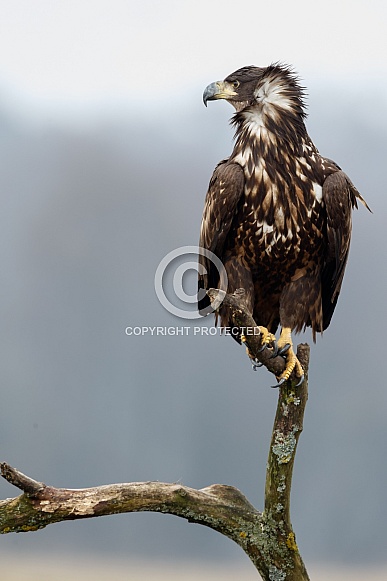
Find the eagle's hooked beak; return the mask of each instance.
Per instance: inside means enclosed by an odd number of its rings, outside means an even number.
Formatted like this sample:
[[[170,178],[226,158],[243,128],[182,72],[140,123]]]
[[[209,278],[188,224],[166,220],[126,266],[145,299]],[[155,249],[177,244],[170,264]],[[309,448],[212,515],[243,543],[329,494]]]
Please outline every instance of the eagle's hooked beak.
[[[233,88],[231,84],[224,81],[218,81],[212,83],[207,86],[203,94],[203,101],[206,107],[208,101],[213,100],[222,99],[226,99],[237,95]]]

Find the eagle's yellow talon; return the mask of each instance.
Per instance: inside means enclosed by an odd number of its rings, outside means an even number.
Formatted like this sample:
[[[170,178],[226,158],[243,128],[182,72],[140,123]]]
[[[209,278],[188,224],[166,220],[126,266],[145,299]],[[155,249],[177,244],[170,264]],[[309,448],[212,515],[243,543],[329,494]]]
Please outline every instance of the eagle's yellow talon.
[[[284,327],[281,332],[280,337],[278,341],[278,346],[279,350],[284,349],[285,346],[290,345],[286,351],[286,364],[285,369],[281,375],[276,379],[281,383],[288,380],[293,372],[293,370],[298,378],[303,378],[304,372],[302,366],[293,350],[293,346],[291,336],[291,329],[288,327]]]
[[[260,326],[259,325],[259,330],[261,334],[261,342],[262,346],[266,346],[275,343],[276,339],[274,335],[268,331],[268,329],[264,327]]]
[[[291,348],[287,351],[286,362],[286,366],[284,372],[276,379],[282,383],[288,380],[293,372],[293,370],[298,378],[303,378],[304,372],[302,367],[298,359]]]

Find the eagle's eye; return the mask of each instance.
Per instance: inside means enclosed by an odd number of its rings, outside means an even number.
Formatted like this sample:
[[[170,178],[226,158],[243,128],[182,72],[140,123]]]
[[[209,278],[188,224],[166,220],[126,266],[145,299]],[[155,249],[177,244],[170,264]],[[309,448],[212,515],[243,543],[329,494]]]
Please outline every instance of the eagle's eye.
[[[236,81],[233,81],[232,86],[236,89],[240,86],[240,82],[238,80],[234,80]]]

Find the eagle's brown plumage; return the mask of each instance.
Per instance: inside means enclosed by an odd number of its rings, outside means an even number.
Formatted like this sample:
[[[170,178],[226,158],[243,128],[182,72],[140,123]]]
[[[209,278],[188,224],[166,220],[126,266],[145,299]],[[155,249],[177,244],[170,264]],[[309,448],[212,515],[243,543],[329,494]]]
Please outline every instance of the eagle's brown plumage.
[[[246,294],[246,305],[259,325],[274,333],[280,323],[284,336],[278,341],[281,347],[290,342],[290,330],[300,331],[311,325],[314,338],[329,325],[338,299],[348,255],[351,232],[351,212],[358,199],[367,205],[351,181],[336,163],[320,155],[306,131],[303,92],[293,71],[286,66],[275,64],[265,68],[245,67],[228,76],[225,80],[207,86],[203,100],[227,99],[237,110],[232,120],[235,130],[235,146],[229,158],[219,163],[211,179],[205,202],[200,237],[200,246],[215,253],[223,262],[228,276],[228,293],[244,287]],[[199,276],[199,288],[216,288],[219,283],[217,270],[205,256],[199,258],[207,273]],[[299,375],[302,371],[290,347],[287,357],[293,361],[284,373],[282,379],[287,379],[296,364]],[[221,325],[230,326],[227,310],[220,309]],[[199,309],[205,314],[209,303],[205,297],[199,303]]]

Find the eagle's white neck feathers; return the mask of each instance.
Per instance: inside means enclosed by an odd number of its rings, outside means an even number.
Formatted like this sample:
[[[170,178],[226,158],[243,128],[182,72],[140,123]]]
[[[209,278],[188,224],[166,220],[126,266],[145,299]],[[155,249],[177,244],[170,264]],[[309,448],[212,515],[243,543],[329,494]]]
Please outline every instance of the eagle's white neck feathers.
[[[270,76],[263,81],[263,83],[258,86],[254,93],[254,96],[258,104],[261,104],[264,112],[269,115],[273,109],[278,108],[293,112],[294,104],[290,95],[287,87],[282,80],[275,76]]]

